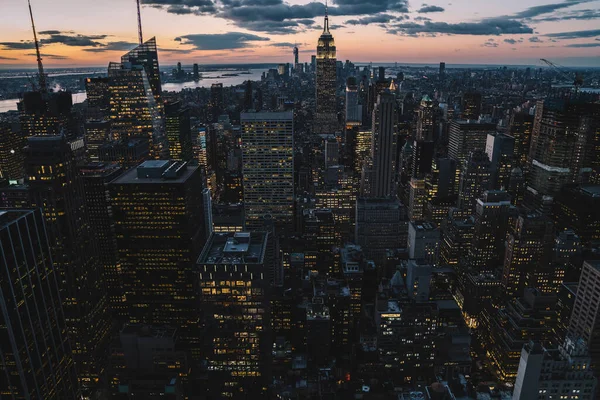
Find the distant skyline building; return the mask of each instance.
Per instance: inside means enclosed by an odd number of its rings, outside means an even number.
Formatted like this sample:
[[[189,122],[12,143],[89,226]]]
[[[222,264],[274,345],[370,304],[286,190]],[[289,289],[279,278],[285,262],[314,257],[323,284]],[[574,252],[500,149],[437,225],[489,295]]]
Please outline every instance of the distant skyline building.
[[[262,226],[263,217],[270,214],[277,225],[291,227],[293,223],[294,201],[293,145],[294,141],[293,112],[261,112],[259,113],[241,113],[241,119],[242,127],[243,189],[246,227],[249,231]]]
[[[191,161],[193,156],[192,149],[192,137],[190,117],[190,113],[188,108],[182,106],[181,101],[165,102],[165,122],[166,138],[168,143],[169,159],[180,161]]]
[[[329,30],[329,21],[327,11],[324,20],[323,32],[319,38],[318,42],[316,60],[316,121],[315,130],[325,133],[331,133],[335,128],[337,124],[337,71],[336,48],[334,39]]]
[[[394,96],[390,93],[383,93],[378,96],[378,100],[373,113],[373,138],[371,156],[373,163],[370,184],[371,185],[370,196],[375,198],[391,196],[395,195],[396,149],[398,142],[398,138],[396,129],[397,113],[396,102]]]
[[[346,127],[349,127],[361,125],[362,121],[362,107],[359,103],[358,85],[355,77],[349,77],[346,83]]]

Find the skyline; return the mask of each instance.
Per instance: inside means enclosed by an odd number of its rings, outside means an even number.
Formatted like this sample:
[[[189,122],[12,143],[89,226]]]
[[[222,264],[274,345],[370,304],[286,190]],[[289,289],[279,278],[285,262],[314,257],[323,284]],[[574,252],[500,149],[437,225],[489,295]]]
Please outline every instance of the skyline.
[[[600,0],[528,1],[524,4],[511,0],[496,4],[473,4],[467,0],[437,1],[433,4],[402,0],[359,2],[355,0],[336,0],[329,7],[331,27],[338,49],[338,59],[365,62],[435,63],[442,61],[452,64],[539,64],[539,58],[547,58],[567,66],[600,66],[600,29],[596,29],[600,15]],[[325,7],[322,3],[297,0],[286,2],[282,0],[142,0],[142,20],[145,40],[156,35],[162,64],[219,63],[271,63],[291,61],[293,44],[298,44],[301,62],[310,61],[310,55],[315,53],[317,39],[321,32]],[[32,6],[45,66],[103,66],[137,45],[137,25],[135,1],[109,0],[99,3],[90,1],[62,0],[50,3],[34,0]],[[25,67],[36,66],[27,3],[23,0],[7,0],[0,18],[0,63],[4,66]]]

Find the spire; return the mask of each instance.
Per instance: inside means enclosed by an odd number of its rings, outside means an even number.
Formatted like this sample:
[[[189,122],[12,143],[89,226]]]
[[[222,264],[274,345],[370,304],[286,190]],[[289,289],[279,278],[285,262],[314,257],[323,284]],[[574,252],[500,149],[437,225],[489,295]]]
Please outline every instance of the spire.
[[[325,0],[325,10],[324,29],[323,33],[329,33],[329,29],[328,10],[328,0]]]
[[[38,67],[39,80],[40,92],[45,93],[47,90],[46,78],[43,67],[42,60],[39,47],[39,44],[35,27],[34,22],[30,0],[28,0],[28,3],[31,20],[34,38]]]
[[[142,25],[141,21],[141,17],[140,0],[136,0],[137,4],[137,12],[138,24],[138,28],[139,44],[142,45],[143,43]]]

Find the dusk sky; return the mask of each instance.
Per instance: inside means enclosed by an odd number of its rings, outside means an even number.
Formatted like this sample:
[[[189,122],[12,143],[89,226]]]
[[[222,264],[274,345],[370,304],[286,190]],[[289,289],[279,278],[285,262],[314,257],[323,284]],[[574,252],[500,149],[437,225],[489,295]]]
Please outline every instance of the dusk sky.
[[[329,5],[330,22],[337,47],[339,60],[349,59],[355,62],[370,62],[429,63],[526,64],[541,65],[538,58],[546,58],[566,66],[600,66],[600,0],[429,0],[425,3],[413,0],[334,0]],[[325,4],[306,0],[142,0],[142,20],[145,40],[156,35],[161,64],[184,63],[263,63],[292,61],[292,46],[298,42],[301,61],[310,61],[322,28]],[[31,0],[45,66],[107,65],[110,60],[116,61],[137,42],[136,0]],[[19,66],[36,66],[27,0],[0,0],[0,67]]]

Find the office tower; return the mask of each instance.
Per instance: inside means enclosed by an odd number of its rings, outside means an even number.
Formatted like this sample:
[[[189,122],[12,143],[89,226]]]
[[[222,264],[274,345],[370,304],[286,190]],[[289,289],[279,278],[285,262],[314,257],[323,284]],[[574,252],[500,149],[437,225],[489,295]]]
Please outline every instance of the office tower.
[[[0,271],[0,287],[2,294],[2,304],[0,334],[0,393],[8,398],[17,399],[49,399],[54,398],[75,399],[81,397],[71,346],[68,339],[67,328],[59,294],[58,273],[53,265],[50,247],[42,214],[39,209],[33,210],[18,210],[2,209],[0,213],[0,250],[3,260],[3,267]]]
[[[99,161],[99,148],[109,140],[110,134],[110,122],[106,120],[88,120],[84,125],[84,129],[85,141],[90,161],[95,162]]]
[[[325,152],[324,157],[325,155],[325,168],[328,168],[332,166],[336,166],[340,164],[340,145],[337,140],[333,139],[334,140],[325,140],[324,146]]]
[[[316,129],[324,133],[329,133],[336,128],[337,122],[337,83],[336,48],[334,39],[329,30],[329,20],[326,12],[323,32],[319,38],[317,47],[316,64],[316,79],[315,83],[316,89]]]
[[[600,289],[600,262],[596,260],[592,261],[585,261],[582,268],[582,271],[577,288],[575,301],[568,329],[568,335],[572,337],[580,337],[585,340],[589,349],[592,360],[592,367],[600,365],[600,338],[598,335],[600,331],[600,297],[597,295]]]
[[[429,141],[433,141],[438,138],[435,137],[436,130],[435,111],[433,102],[429,96],[425,95],[421,100],[420,105],[418,111],[417,127],[417,131],[416,136],[417,140]]]
[[[24,145],[23,140],[20,134],[18,125],[0,121],[0,171],[4,178],[10,181],[16,181],[23,178],[23,160],[22,149]]]
[[[84,195],[84,188],[69,142],[62,136],[29,137],[25,151],[25,168],[32,207],[43,207],[51,254],[57,275],[69,337],[78,369],[79,380],[84,390],[93,389],[102,373],[105,365],[106,347],[109,334],[110,325],[106,292],[98,259],[98,247],[91,228]]]
[[[431,265],[436,265],[437,263],[440,240],[440,230],[436,225],[425,221],[410,221],[408,228],[408,254],[410,259],[415,259],[422,260]]]
[[[525,344],[522,350],[512,400],[524,400],[533,399],[548,400],[560,398],[570,400],[593,400],[595,396],[595,390],[597,386],[597,379],[594,375],[594,371],[590,368],[591,360],[585,342],[580,339],[568,338],[556,349],[546,348],[536,341]]]
[[[486,152],[489,158],[490,164],[490,169],[491,177],[490,184],[494,189],[507,190],[509,185],[514,163],[514,152],[515,140],[513,137],[500,133],[488,134],[486,145]]]
[[[510,199],[507,193],[503,191],[486,191],[480,199],[477,199],[475,209],[475,223],[472,244],[469,253],[470,266],[477,272],[484,272],[493,271],[503,264],[504,246],[509,219],[512,211]]]
[[[169,158],[178,161],[191,161],[193,156],[192,151],[191,125],[190,118],[189,109],[182,106],[179,101],[165,103],[165,127],[169,153]]]
[[[108,116],[108,112],[110,108],[110,103],[109,80],[107,77],[95,77],[93,78],[86,78],[85,83],[86,97],[88,105],[88,109],[87,114],[94,119],[102,119]]]
[[[253,88],[253,81],[249,80],[245,82],[244,95],[243,111],[247,112],[255,109],[254,105]]]
[[[516,165],[522,167],[526,166],[529,153],[531,137],[533,128],[534,116],[524,112],[515,112],[511,115],[510,126],[509,124],[508,134],[514,138],[514,160]]]
[[[553,207],[553,218],[558,232],[567,229],[571,229],[578,235],[581,240],[582,244],[585,248],[592,248],[600,244],[600,186],[596,185],[565,185],[556,196]]]
[[[151,325],[137,324],[126,324],[119,333],[117,342],[114,346],[111,353],[111,364],[108,375],[113,398],[132,398],[177,400],[186,395],[194,395],[198,392],[190,385],[186,386],[191,364],[187,352],[181,348],[177,328],[170,326],[164,326],[156,327]]]
[[[129,139],[131,140],[115,141],[98,146],[98,158],[100,162],[118,163],[125,169],[134,167],[138,165],[149,158],[150,151],[148,141],[145,139]]]
[[[486,153],[480,150],[476,150],[470,154],[466,162],[461,167],[459,186],[458,206],[468,211],[472,211],[477,201],[487,189],[490,189],[490,162]]]
[[[357,82],[355,77],[349,77],[346,83],[346,127],[348,128],[353,126],[362,125],[362,107],[359,103],[358,88]]]
[[[433,141],[415,140],[412,147],[413,152],[412,157],[411,177],[422,179],[428,174],[432,173],[432,166],[435,149]]]
[[[575,302],[578,283],[578,278],[576,281],[566,282],[568,281],[563,282],[558,289],[557,298],[557,323],[555,328],[556,330],[555,336],[560,339],[568,337],[568,330],[571,316]]]
[[[156,325],[169,325],[179,329],[179,337],[195,360],[199,354],[200,341],[198,331],[198,317],[197,298],[194,286],[194,260],[204,243],[205,229],[202,208],[202,177],[198,166],[190,166],[183,162],[154,160],[145,162],[121,175],[109,184],[117,245],[125,298],[125,314],[130,323],[140,323]]]
[[[559,338],[554,337],[556,321],[556,304],[557,298],[555,294],[544,294],[534,289],[526,289],[524,295],[508,303],[505,307],[498,309],[491,307],[484,309],[481,319],[480,329],[483,349],[488,354],[493,373],[500,379],[507,381],[513,381],[516,377],[520,359],[520,352],[524,345],[532,341],[540,342],[549,347],[558,345]]]
[[[461,272],[458,266],[462,264],[465,259],[472,242],[475,223],[474,218],[457,209],[451,209],[448,214],[446,221],[442,225],[440,244],[440,264],[444,266],[451,266],[456,268],[457,272]]]
[[[299,64],[299,50],[297,46],[298,45],[295,45],[293,50],[294,62],[294,66],[296,70],[296,66],[300,65]]]
[[[470,153],[476,150],[486,151],[487,134],[496,132],[496,124],[480,122],[474,121],[454,120],[450,123],[449,134],[449,139],[448,154],[449,158],[456,160],[461,165],[466,162]]]
[[[379,95],[377,103],[373,112],[373,138],[371,154],[373,165],[371,175],[371,186],[370,197],[385,197],[395,195],[396,148],[398,139],[396,130],[397,114],[396,104],[394,96],[389,93],[383,93]]]
[[[156,39],[154,37],[139,45],[121,57],[121,63],[142,66],[145,71],[155,102],[160,112],[162,112],[162,89],[160,77],[160,72],[158,60],[158,53],[157,48]]]
[[[118,141],[127,141],[131,139],[147,140],[150,151],[150,158],[159,158],[167,149],[164,136],[161,128],[162,124],[159,105],[155,101],[147,72],[141,65],[110,63],[108,71],[110,96],[110,102],[111,140]]]
[[[583,248],[581,240],[575,233],[573,230],[567,229],[569,230],[559,231],[555,239],[554,244],[553,261],[560,265],[564,266],[564,282],[577,282],[581,272],[581,267],[583,260]]]
[[[37,91],[24,93],[23,100],[19,102],[18,107],[20,114],[21,129],[24,137],[40,135],[58,135],[62,133],[69,138],[73,138],[78,136],[77,128],[72,117],[72,99],[71,92],[66,91],[50,93],[44,93]]]
[[[371,151],[372,147],[373,135],[371,129],[358,129],[356,133],[354,151],[354,169],[358,177],[362,174],[363,169],[370,158]]]
[[[445,76],[446,63],[444,62],[440,62],[439,67],[439,78],[440,80],[444,80]]]
[[[463,94],[462,99],[462,116],[461,116],[463,120],[478,120],[481,114],[481,107],[482,97],[480,92],[474,92],[470,91]]]
[[[193,66],[193,74],[192,76],[194,81],[198,81],[200,77],[199,68],[199,67],[197,63],[194,63]]]
[[[260,113],[241,113],[242,130],[243,180],[244,203],[246,223],[246,229],[252,230],[260,226],[262,219],[265,215],[271,215],[278,226],[292,226],[293,220],[294,188],[293,159],[293,114],[289,112],[264,112]]]
[[[98,259],[106,287],[108,302],[113,314],[123,316],[124,295],[122,288],[121,266],[117,254],[115,231],[112,209],[108,187],[109,183],[123,173],[123,169],[117,164],[92,163],[80,168],[81,179],[83,183],[86,205],[89,218],[90,228],[94,234],[98,247]]]
[[[411,178],[410,182],[409,197],[409,204],[408,211],[409,217],[412,221],[423,220],[424,216],[425,207],[427,199],[427,190],[424,179]]]
[[[406,247],[408,231],[408,221],[405,208],[397,198],[358,198],[356,202],[356,210],[355,243],[362,248],[367,258],[376,262],[381,262],[385,259],[387,250],[393,250]]]
[[[244,232],[240,233],[213,233],[208,240],[197,261],[200,294],[205,317],[207,350],[209,381],[209,390],[220,397],[231,396],[243,392],[248,396],[259,396],[269,381],[270,357],[272,346],[269,327],[271,315],[269,299],[269,278],[274,256],[270,250],[269,241],[273,239],[265,232]]]
[[[219,116],[224,113],[224,100],[223,83],[215,83],[211,85],[210,92],[210,98],[208,106],[208,122],[214,123],[218,122]]]
[[[556,292],[564,276],[564,266],[555,265],[551,263],[552,249],[554,242],[554,233],[552,221],[548,218],[536,213],[522,213],[516,220],[509,232],[506,242],[506,248],[502,278],[503,294],[509,297],[520,296],[525,288],[535,288],[543,292]]]
[[[213,233],[214,229],[213,217],[212,194],[210,189],[206,188],[202,190],[203,203],[203,207],[205,226],[205,237],[207,238]]]

